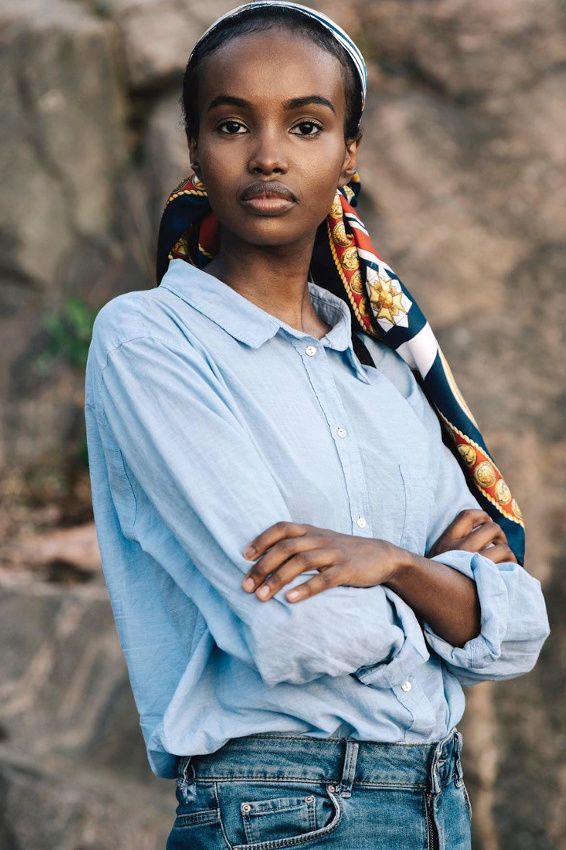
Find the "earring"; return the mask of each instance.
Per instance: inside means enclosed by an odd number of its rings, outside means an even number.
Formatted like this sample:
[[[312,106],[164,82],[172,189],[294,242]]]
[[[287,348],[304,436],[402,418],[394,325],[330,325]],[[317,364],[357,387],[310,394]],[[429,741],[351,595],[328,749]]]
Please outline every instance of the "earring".
[[[200,178],[197,173],[200,168],[199,164],[195,161],[191,161],[190,164],[194,172],[193,181],[192,181],[195,188],[203,190],[205,187],[203,182]]]

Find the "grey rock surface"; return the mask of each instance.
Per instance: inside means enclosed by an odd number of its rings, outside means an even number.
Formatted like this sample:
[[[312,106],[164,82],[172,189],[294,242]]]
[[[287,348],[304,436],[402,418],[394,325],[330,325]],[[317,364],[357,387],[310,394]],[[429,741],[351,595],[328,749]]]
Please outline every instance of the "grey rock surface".
[[[69,440],[75,429],[83,381],[64,367],[46,381],[34,380],[34,362],[45,342],[40,330],[46,313],[57,309],[81,285],[89,287],[99,259],[107,269],[112,264],[108,249],[116,222],[116,181],[126,159],[124,116],[125,102],[109,26],[87,13],[80,5],[56,0],[46,4],[37,0],[7,0],[0,6],[0,101],[4,118],[0,124],[0,249],[1,253],[0,316],[0,467],[61,452],[61,438]]]
[[[0,715],[2,725],[0,747],[0,847],[4,850],[109,850],[116,847],[125,850],[162,850],[173,819],[175,806],[174,783],[153,778],[148,768],[135,707],[102,578],[73,588],[44,582],[24,572],[15,577],[12,573],[0,574]]]

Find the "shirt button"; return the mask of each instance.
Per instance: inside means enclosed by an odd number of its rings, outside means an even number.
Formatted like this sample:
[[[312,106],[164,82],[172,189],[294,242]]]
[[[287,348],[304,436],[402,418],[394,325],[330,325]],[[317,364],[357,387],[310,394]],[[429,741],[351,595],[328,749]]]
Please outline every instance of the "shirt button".
[[[358,527],[363,528],[365,527],[367,523],[365,518],[363,517],[358,517],[357,522]]]
[[[340,427],[340,428],[337,429],[337,433],[339,437],[346,437],[347,433],[345,429]]]
[[[312,345],[308,345],[305,350],[307,355],[309,356],[313,356],[315,355],[317,351],[316,347]]]
[[[402,690],[406,692],[410,691],[412,687],[411,683],[409,681],[405,681],[401,686]]]

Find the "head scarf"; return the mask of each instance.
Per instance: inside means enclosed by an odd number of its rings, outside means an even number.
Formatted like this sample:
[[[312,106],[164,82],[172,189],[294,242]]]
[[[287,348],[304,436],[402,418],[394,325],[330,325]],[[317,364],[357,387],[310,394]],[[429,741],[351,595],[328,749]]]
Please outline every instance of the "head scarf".
[[[431,328],[415,300],[392,269],[378,254],[372,244],[367,230],[354,209],[361,186],[356,172],[349,183],[337,191],[329,214],[317,230],[311,265],[312,280],[318,285],[336,294],[348,303],[356,328],[393,348],[413,370],[437,414],[450,446],[465,472],[469,488],[485,511],[501,526],[516,557],[522,564],[524,555],[524,525],[520,509],[501,473],[490,455],[477,424],[462,395]],[[157,278],[160,283],[171,258],[181,258],[202,269],[217,252],[219,244],[219,224],[209,205],[204,184],[193,174],[170,194],[162,219],[158,243]],[[367,87],[367,70],[362,54],[347,34],[332,20],[320,12],[294,3],[261,0],[240,6],[218,19],[204,34],[198,44],[223,22],[251,9],[273,7],[293,9],[317,21],[337,39],[352,60],[360,80],[363,110]]]

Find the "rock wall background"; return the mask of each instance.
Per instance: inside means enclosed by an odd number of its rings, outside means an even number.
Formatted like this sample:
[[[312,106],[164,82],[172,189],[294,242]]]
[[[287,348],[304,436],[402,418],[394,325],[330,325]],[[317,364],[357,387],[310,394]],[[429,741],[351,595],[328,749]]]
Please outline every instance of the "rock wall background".
[[[53,549],[41,560],[38,533],[88,518],[88,487],[80,461],[82,438],[82,373],[77,353],[84,316],[121,291],[151,286],[157,223],[167,193],[187,173],[187,159],[178,108],[181,75],[192,44],[210,22],[235,4],[228,0],[0,0],[0,452],[0,847],[12,850],[156,850],[163,847],[174,809],[172,784],[151,778],[103,585],[93,552],[70,558]],[[370,90],[360,168],[364,189],[363,213],[379,247],[414,292],[437,331],[464,392],[520,502],[528,524],[528,567],[545,586],[553,630],[538,667],[526,678],[471,690],[465,726],[468,782],[473,796],[476,850],[559,850],[566,847],[566,714],[562,695],[566,670],[566,504],[563,497],[566,450],[566,384],[564,378],[566,311],[566,4],[561,0],[310,0],[345,26],[360,44],[370,64]],[[58,318],[66,316],[73,301],[84,311],[58,338],[62,356],[45,359]],[[28,558],[13,559],[9,547],[26,537]]]

